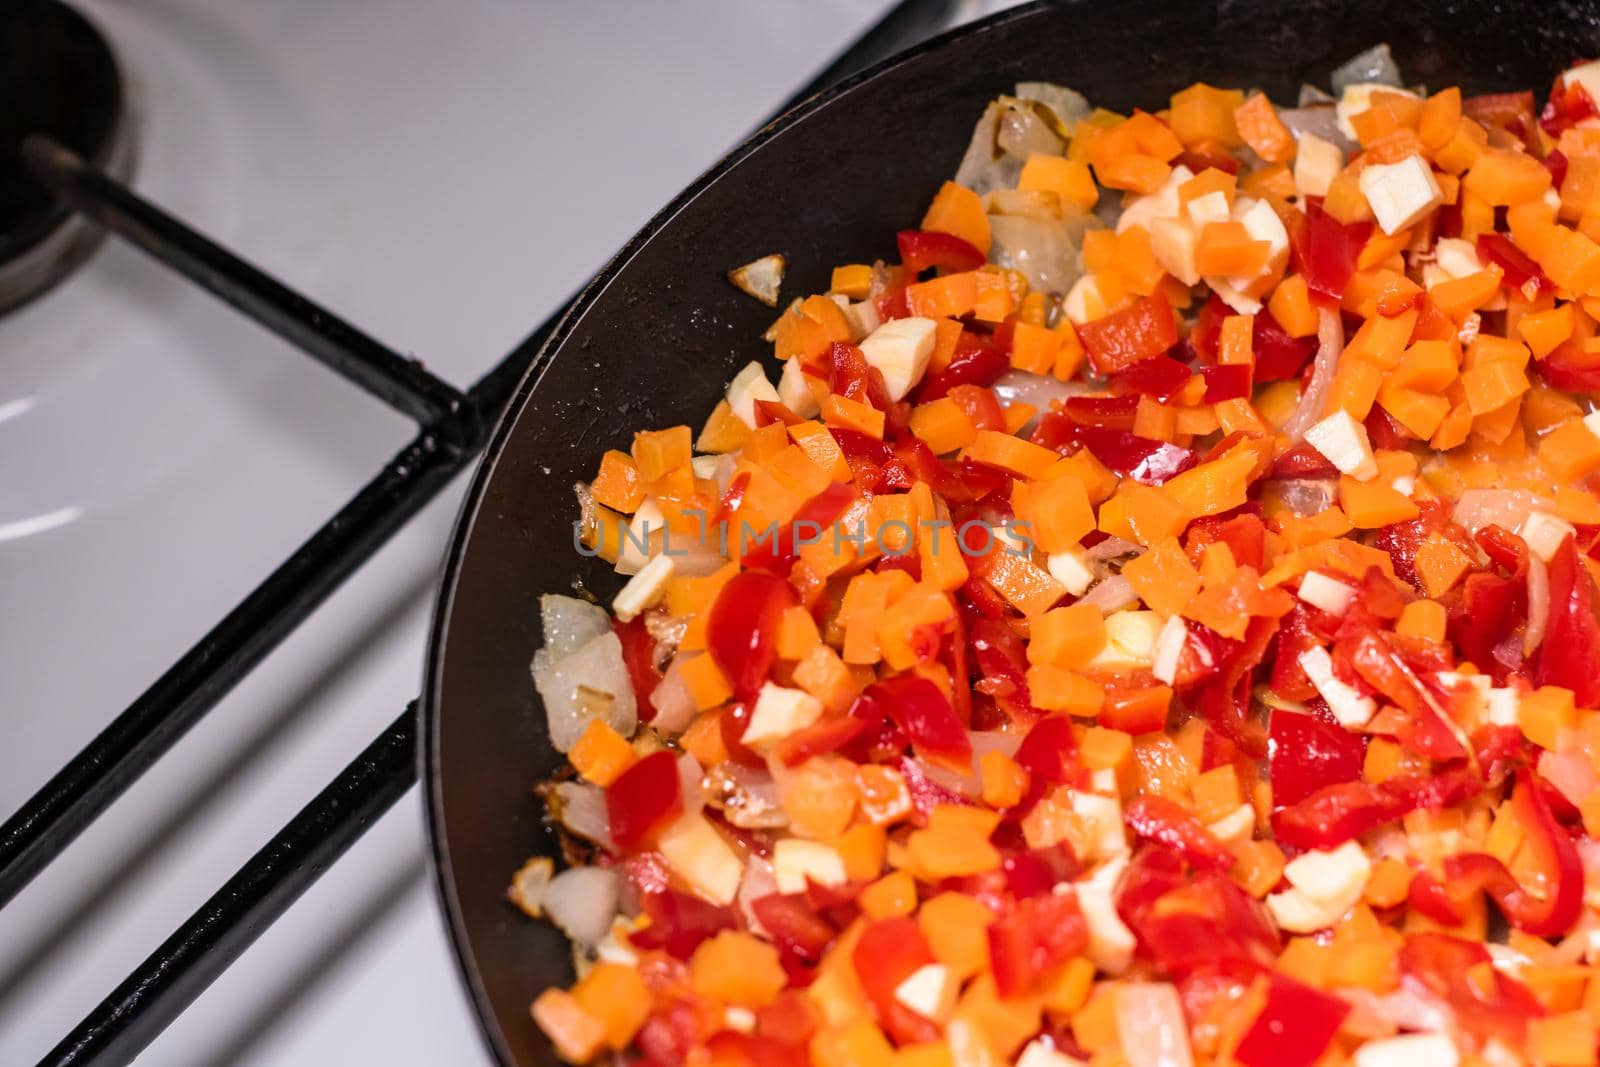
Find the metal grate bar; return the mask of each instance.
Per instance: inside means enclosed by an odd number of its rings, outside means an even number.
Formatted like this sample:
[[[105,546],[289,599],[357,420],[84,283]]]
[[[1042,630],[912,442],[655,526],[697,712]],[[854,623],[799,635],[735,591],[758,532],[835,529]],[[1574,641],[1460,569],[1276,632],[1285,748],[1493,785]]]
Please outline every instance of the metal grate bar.
[[[41,1067],[76,1067],[129,1063],[292,904],[407,790],[415,779],[414,737],[415,709],[414,703],[312,800],[39,1063]]]
[[[177,220],[96,169],[60,143],[35,134],[24,141],[22,154],[37,177],[64,203],[169,266],[402,413],[425,425],[458,415],[464,400],[459,391],[424,369],[419,361],[397,354],[373,338]],[[449,443],[466,444],[456,436]]]

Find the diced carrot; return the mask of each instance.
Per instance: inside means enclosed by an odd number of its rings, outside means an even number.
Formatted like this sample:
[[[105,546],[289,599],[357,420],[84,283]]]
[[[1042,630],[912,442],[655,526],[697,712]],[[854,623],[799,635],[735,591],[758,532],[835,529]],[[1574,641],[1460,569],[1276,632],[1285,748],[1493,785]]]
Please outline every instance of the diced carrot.
[[[1055,451],[1022,439],[992,430],[980,430],[974,441],[963,453],[964,458],[1029,478],[1036,478],[1060,459]]]
[[[935,324],[935,346],[927,368],[930,374],[941,372],[947,368],[952,360],[963,330],[961,323],[950,318],[938,318]]]
[[[1309,290],[1303,275],[1293,274],[1286,277],[1275,289],[1268,303],[1268,308],[1275,320],[1292,337],[1307,337],[1316,335],[1319,317],[1309,298]]]
[[[868,1014],[845,1024],[827,1027],[816,1032],[809,1042],[809,1055],[811,1064],[839,1065],[837,1067],[892,1067],[894,1059],[894,1048]]]
[[[1216,141],[1225,149],[1241,145],[1241,137],[1234,115],[1244,103],[1244,93],[1235,89],[1220,89],[1201,83],[1197,83],[1172,95],[1169,121],[1172,133],[1186,146],[1205,141]]]
[[[630,743],[602,718],[593,718],[568,753],[569,761],[583,778],[602,787],[608,786],[638,759]]]
[[[1467,171],[1484,152],[1488,138],[1487,133],[1482,125],[1463,115],[1457,119],[1455,128],[1442,146],[1433,150],[1434,163],[1442,170],[1458,175]],[[1430,136],[1436,138],[1441,134],[1436,130],[1430,130]]]
[[[1474,366],[1462,372],[1461,376],[1469,411],[1476,417],[1498,410],[1528,391],[1529,381],[1521,367],[1511,361],[1495,360]]]
[[[862,910],[868,917],[877,920],[911,915],[917,908],[917,892],[915,880],[908,872],[896,870],[890,872],[863,888],[858,898]]]
[[[1458,377],[1459,354],[1457,344],[1453,339],[1449,341],[1431,340],[1418,340],[1402,353],[1398,364],[1388,381],[1398,387],[1433,393],[1441,392]]]
[[[1144,486],[1130,481],[1122,483],[1114,495],[1102,504],[1098,517],[1099,528],[1102,532],[1149,546],[1167,537],[1176,536],[1193,516],[1169,495],[1158,488]]]
[[[1125,564],[1122,573],[1146,605],[1163,615],[1177,614],[1188,600],[1201,591],[1201,577],[1175,538],[1167,538],[1157,543],[1149,551]]]
[[[813,419],[787,426],[788,437],[799,447],[812,463],[820,469],[834,482],[847,483],[853,478],[849,466],[837,442],[824,426]]]
[[[1356,266],[1358,270],[1365,271],[1382,265],[1407,247],[1412,238],[1411,229],[1400,229],[1393,234],[1386,234],[1378,229],[1370,236],[1358,255]]]
[[[1254,358],[1252,351],[1252,333],[1254,325],[1254,315],[1229,315],[1223,319],[1217,345],[1217,363],[1226,365],[1237,364],[1253,366]]]
[[[1177,431],[1177,409],[1169,406],[1150,395],[1141,395],[1138,399],[1132,431],[1137,436],[1152,440],[1172,441]]]
[[[1391,317],[1379,315],[1367,319],[1348,343],[1340,365],[1353,358],[1365,361],[1380,369],[1391,370],[1397,366],[1415,328],[1418,316],[1415,308]]]
[[[1270,459],[1270,444],[1261,438],[1247,438],[1217,459],[1201,464],[1169,480],[1162,488],[1160,494],[1189,519],[1222,513],[1245,504],[1251,482],[1263,465],[1263,459]]]
[[[723,454],[737,451],[751,432],[749,426],[732,413],[731,408],[726,400],[721,400],[715,406],[701,431],[696,443],[698,450],[706,453]]]
[[[1396,383],[1391,379],[1380,386],[1377,401],[1391,417],[1407,431],[1423,441],[1432,437],[1449,413],[1451,404],[1445,396],[1428,394]]]
[[[1412,156],[1421,154],[1423,147],[1415,132],[1408,128],[1397,128],[1372,138],[1363,138],[1364,153],[1362,158],[1369,163],[1382,164],[1392,164]]]
[[[1099,713],[1104,701],[1105,692],[1097,682],[1062,667],[1046,664],[1038,664],[1028,668],[1027,677],[1031,699],[1035,706],[1044,711],[1059,712],[1081,718],[1093,717]]]
[[[1285,857],[1276,842],[1265,840],[1250,840],[1234,846],[1235,865],[1231,876],[1250,896],[1260,899],[1277,886],[1281,878]]]
[[[1574,418],[1559,426],[1544,437],[1537,448],[1540,462],[1553,477],[1564,482],[1577,481],[1600,467],[1600,440],[1580,418]]]
[[[883,412],[866,403],[850,399],[840,394],[831,393],[822,401],[821,412],[823,420],[828,426],[854,430],[881,439],[884,433],[885,417]]]
[[[1079,743],[1079,755],[1085,767],[1091,770],[1113,770],[1120,781],[1132,769],[1133,747],[1131,735],[1122,730],[1099,726],[1092,726],[1085,729]]]
[[[1438,284],[1428,291],[1429,301],[1452,319],[1460,322],[1469,313],[1485,306],[1499,293],[1503,277],[1496,271],[1485,270]]]
[[[1019,321],[1015,326],[1010,363],[1016,369],[1038,374],[1050,374],[1054,367],[1061,340],[1060,334],[1043,326]]]
[[[1001,856],[988,839],[1000,821],[999,813],[972,807],[938,804],[929,812],[927,828],[911,832],[905,844],[919,874],[932,881],[982,873],[998,868]]]
[[[985,753],[977,762],[982,788],[982,798],[985,804],[996,809],[1012,808],[1022,800],[1028,784],[1028,772],[1002,751],[992,750]]]
[[[1097,460],[1086,448],[1057,462],[1040,477],[1041,482],[1061,477],[1075,478],[1084,488],[1090,501],[1097,506],[1110,497],[1118,486],[1118,477]]]
[[[831,272],[830,292],[842,294],[854,300],[863,299],[870,290],[873,278],[873,267],[865,264],[852,264],[835,267]]]
[[[958,588],[967,581],[970,571],[964,558],[956,531],[948,524],[930,530],[919,542],[919,555],[923,582],[933,587],[948,591]]]
[[[1031,482],[1018,481],[1014,483],[1012,493],[1013,510],[1019,520],[1028,523],[1027,533],[1046,554],[1063,552],[1078,544],[1086,534],[1094,530],[1096,521],[1089,497],[1081,482],[1072,477],[1059,477]]]
[[[1152,193],[1159,188],[1171,171],[1170,165],[1151,156],[1135,153],[1129,153],[1112,157],[1094,167],[1099,183],[1109,188],[1123,189],[1142,194]]]
[[[1253,239],[1242,223],[1230,220],[1208,223],[1201,230],[1195,249],[1195,268],[1201,274],[1207,276],[1254,276],[1265,267],[1270,251],[1268,242]]]
[[[1027,652],[1029,663],[1042,663],[1068,668],[1084,666],[1103,646],[1106,638],[1104,618],[1098,609],[1091,605],[1079,603],[1068,607],[1057,608],[1039,615],[1032,620]]]
[[[1236,195],[1237,185],[1237,175],[1213,167],[1206,167],[1195,176],[1178,186],[1178,201],[1180,208],[1186,209],[1192,201],[1213,192],[1221,192],[1231,208]]]
[[[1297,190],[1291,169],[1287,164],[1276,163],[1256,168],[1244,176],[1239,183],[1240,191],[1254,197],[1271,201],[1287,201],[1296,195]]]
[[[1550,172],[1534,157],[1521,152],[1498,148],[1488,148],[1473,162],[1464,179],[1464,189],[1493,206],[1508,206],[1539,198],[1550,184]]]
[[[1098,200],[1098,189],[1086,163],[1060,157],[1033,152],[1024,164],[1019,177],[1017,188],[1021,190],[1036,190],[1053,192],[1065,202],[1071,203],[1085,210],[1093,208]]]
[[[544,990],[532,1004],[531,1012],[533,1019],[550,1040],[558,1055],[569,1063],[584,1064],[594,1058],[607,1043],[606,1025],[585,1011],[573,995],[562,989],[551,987]]]
[[[698,709],[703,710],[720,705],[732,696],[732,689],[722,672],[709,655],[700,654],[676,659],[673,664],[679,671],[693,698]]]
[[[692,437],[688,426],[677,426],[665,430],[657,431],[642,431],[635,434],[632,449],[640,480],[644,482],[654,482],[678,467],[688,463],[692,455]]]
[[[1453,86],[1431,95],[1423,105],[1417,122],[1417,133],[1425,152],[1432,154],[1437,153],[1455,136],[1461,115],[1461,94],[1459,88]]]
[[[899,598],[880,614],[876,630],[877,646],[884,662],[894,670],[906,670],[932,658],[939,650],[939,636],[956,612],[948,594],[936,589],[919,589]]]
[[[1078,1045],[1093,1056],[1103,1051],[1113,1055],[1119,1046],[1118,1013],[1116,1005],[1118,984],[1104,981],[1098,984],[1085,1005],[1072,1015],[1071,1026],[1073,1036]],[[1105,1059],[1109,1063],[1115,1060]]]
[[[1417,547],[1414,560],[1416,572],[1428,597],[1435,599],[1444,596],[1477,562],[1465,553],[1454,541],[1432,533]]]
[[[1389,486],[1376,481],[1364,483],[1343,475],[1339,481],[1339,503],[1352,525],[1359,529],[1375,529],[1416,518],[1419,513],[1419,507],[1407,497]]]
[[[599,470],[590,488],[596,500],[603,505],[625,513],[631,513],[637,510],[644,497],[638,466],[630,455],[616,450],[608,450],[602,458]]]
[[[977,434],[977,428],[962,408],[948,395],[912,408],[909,423],[913,435],[926,443],[936,454],[945,455],[971,444]]]
[[[1347,350],[1338,367],[1331,386],[1326,412],[1345,410],[1358,421],[1364,420],[1368,414],[1382,384],[1385,371],[1373,363],[1360,357],[1352,358]]]
[[[572,990],[573,996],[588,1014],[601,1022],[605,1029],[607,1045],[614,1051],[621,1051],[629,1045],[649,1017],[653,1004],[650,992],[638,970],[633,966],[601,960],[595,963]]]
[[[945,891],[925,901],[917,915],[917,922],[936,959],[950,969],[954,978],[960,982],[988,967],[988,944],[986,929],[994,919],[994,914],[976,898],[955,891]]]
[[[1295,139],[1278,116],[1271,102],[1263,93],[1258,92],[1251,95],[1235,109],[1233,117],[1239,136],[1265,161],[1271,163],[1287,163],[1295,154]]]
[[[1243,801],[1237,771],[1232,763],[1225,763],[1197,775],[1192,788],[1195,814],[1205,823],[1213,822],[1231,813],[1239,807]]]
[[[1595,296],[1595,290],[1600,287],[1600,245],[1583,234],[1560,226],[1553,226],[1549,232],[1550,238],[1544,252],[1535,255],[1543,269],[1558,286],[1577,293]]]
[[[1579,720],[1573,692],[1562,687],[1547,685],[1523,694],[1517,703],[1517,723],[1523,734],[1536,745],[1553,750],[1558,747],[1563,732],[1575,729]]]
[[[1059,343],[1055,363],[1051,372],[1057,379],[1065,381],[1072,379],[1085,362],[1086,352],[1070,320],[1064,316],[1055,328]]]
[[[972,309],[973,317],[980,321],[998,324],[1012,315],[1015,309],[1015,298],[1006,275],[989,269],[981,269],[976,272],[977,297]]]
[[[1571,336],[1574,328],[1574,313],[1571,303],[1543,311],[1523,315],[1517,322],[1516,330],[1535,358],[1543,358]]]
[[[710,767],[730,757],[722,735],[719,711],[713,710],[699,714],[679,739],[679,745],[704,767]]]
[[[1323,208],[1326,213],[1344,225],[1370,220],[1373,216],[1370,207],[1360,188],[1357,175],[1352,169],[1348,168],[1336,175],[1330,183],[1328,192],[1324,199]]]
[[[1465,441],[1472,427],[1472,416],[1464,401],[1453,405],[1451,411],[1430,440],[1430,446],[1437,451],[1444,451],[1457,447]]]
[[[1047,611],[1066,594],[1065,588],[1047,572],[1013,549],[1001,547],[982,559],[982,577],[1010,604],[1026,616],[1031,617]],[[975,557],[974,564],[980,561]]]
[[[979,298],[979,271],[965,271],[934,278],[908,286],[905,294],[907,306],[912,315],[929,318],[958,318],[972,312]]]
[[[1581,1010],[1570,1010],[1563,1013],[1530,1020],[1528,1024],[1527,1049],[1533,1061],[1551,1067],[1594,1067],[1596,1060],[1594,1024],[1589,1014]]]
[[[989,253],[991,241],[990,223],[982,200],[975,192],[954,182],[946,181],[935,196],[921,223],[921,229],[950,234],[966,241],[985,255]]]

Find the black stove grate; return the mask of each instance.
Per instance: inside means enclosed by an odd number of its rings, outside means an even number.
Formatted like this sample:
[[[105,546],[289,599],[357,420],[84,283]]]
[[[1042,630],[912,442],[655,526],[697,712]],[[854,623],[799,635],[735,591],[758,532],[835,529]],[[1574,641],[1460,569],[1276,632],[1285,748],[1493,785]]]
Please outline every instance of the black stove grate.
[[[148,203],[56,141],[36,136],[24,148],[28,163],[59,204],[141,248],[419,423],[419,434],[339,511],[0,827],[0,908],[22,889],[480,451],[490,429],[561,316],[552,316],[467,391],[458,390]],[[417,771],[414,703],[40,1061],[40,1067],[122,1064],[130,1062],[214,980],[416,781]],[[902,0],[777,112],[952,24],[959,0]]]

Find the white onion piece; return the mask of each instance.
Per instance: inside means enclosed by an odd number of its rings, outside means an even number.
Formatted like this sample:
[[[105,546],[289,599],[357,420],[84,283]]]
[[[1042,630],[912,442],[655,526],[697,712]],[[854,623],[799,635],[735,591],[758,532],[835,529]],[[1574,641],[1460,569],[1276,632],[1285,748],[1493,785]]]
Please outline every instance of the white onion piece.
[[[684,751],[678,757],[676,762],[683,810],[685,814],[698,813],[705,804],[705,791],[702,784],[704,775],[703,770],[696,757]]]
[[[735,905],[742,914],[752,933],[765,934],[765,929],[753,909],[753,902],[779,891],[773,867],[769,861],[753,853],[747,862],[744,875],[735,899]]]
[[[609,850],[615,847],[609,831],[609,821],[603,791],[600,787],[584,782],[568,781],[556,785],[554,807],[562,825],[568,832]]]
[[[709,769],[704,779],[708,803],[721,810],[732,825],[747,829],[769,829],[787,826],[790,820],[782,806],[776,782],[768,771],[726,760]]]
[[[1600,776],[1596,775],[1585,754],[1581,750],[1547,751],[1541,754],[1537,764],[1537,773],[1545,779],[1573,805],[1580,805],[1600,787]]]
[[[1337,495],[1337,482],[1332,479],[1286,479],[1275,483],[1279,498],[1296,516],[1305,517],[1320,514],[1332,505]]]
[[[1285,109],[1278,112],[1280,118],[1297,138],[1308,134],[1336,145],[1348,154],[1355,147],[1338,128],[1335,105],[1331,102],[1307,104],[1295,109]]]
[[[990,103],[976,124],[971,139],[953,180],[981,195],[994,189],[1015,187],[1021,171],[1021,162],[1002,153],[997,145],[998,127],[1004,106],[999,101]]]
[[[1281,430],[1297,444],[1309,428],[1321,419],[1328,392],[1344,349],[1344,332],[1339,313],[1319,307],[1318,351],[1313,364],[1313,373],[1294,410]]]
[[[544,907],[552,922],[578,944],[592,947],[605,938],[617,913],[620,887],[618,873],[613,869],[594,867],[574,867],[561,872],[552,879],[544,894]]]
[[[1021,743],[1021,737],[1014,733],[995,731],[968,731],[967,736],[972,748],[972,762],[975,767],[982,757],[992,751],[998,751],[1009,757],[1014,756]]]
[[[587,601],[572,597],[557,595],[543,595],[539,601],[545,651],[552,660],[558,660],[572,654],[589,641],[611,629],[611,618],[605,609]]]
[[[1395,88],[1401,87],[1403,83],[1400,71],[1387,43],[1383,42],[1356,54],[1334,69],[1330,75],[1330,85],[1335,95],[1342,94],[1346,86],[1358,84],[1377,84]]]
[[[1003,107],[996,126],[996,145],[1013,159],[1024,162],[1033,154],[1060,155],[1064,146],[1062,140],[1053,133],[1047,123],[1031,107],[1013,99]]]
[[[1528,619],[1524,635],[1523,650],[1524,658],[1530,657],[1541,644],[1547,629],[1550,606],[1550,592],[1547,566],[1541,558],[1529,553],[1529,567],[1527,575]]]
[[[1130,607],[1139,600],[1130,582],[1119,574],[1105,579],[1089,590],[1081,600],[1096,607],[1103,614],[1107,614]]]
[[[704,543],[700,543],[693,532],[671,535],[670,545],[674,576],[687,577],[704,577],[726,566],[728,560],[719,553],[714,533],[709,533]]]
[[[1377,998],[1374,1007],[1379,1018],[1387,1023],[1404,1029],[1428,1032],[1446,1032],[1453,1021],[1453,1012],[1440,1003],[1403,984],[1399,989]]]
[[[534,684],[545,706],[551,743],[558,751],[565,752],[577,741],[593,718],[602,718],[625,737],[631,736],[637,727],[637,702],[623,656],[620,640],[608,627],[607,631],[589,640],[576,650],[560,658],[535,656],[532,671]]]
[[[650,697],[650,703],[656,711],[650,725],[659,732],[668,735],[680,734],[692,723],[698,712],[694,698],[675,657]]]
[[[927,778],[935,784],[943,788],[966,797],[977,797],[981,792],[981,781],[975,770],[964,775],[943,765],[921,760],[921,767]]]
[[[1054,114],[1059,128],[1071,131],[1079,121],[1089,115],[1091,108],[1086,98],[1080,93],[1072,89],[1046,82],[1020,82],[1015,85],[1015,95],[1020,99],[1033,101],[1046,106]]]
[[[544,896],[554,872],[553,862],[549,857],[539,856],[530,859],[515,873],[507,897],[532,918],[542,918]]]
[[[1498,525],[1507,530],[1516,530],[1534,509],[1551,509],[1554,505],[1528,490],[1496,489],[1466,489],[1458,498],[1452,513],[1452,521],[1474,534],[1480,529],[1491,524]]]
[[[1090,387],[1088,383],[1080,381],[1063,382],[1049,375],[1041,375],[1011,369],[994,382],[991,387],[1002,404],[1025,403],[1033,406],[1041,413],[1051,411],[1054,405],[1070,397],[1087,391]]]
[[[999,731],[968,731],[967,736],[972,749],[969,772],[963,774],[938,764],[924,761],[922,765],[927,777],[938,785],[967,797],[979,797],[982,792],[980,761],[988,752],[999,751],[1009,757],[1014,755],[1022,740],[1018,735]]]
[[[1140,982],[1126,984],[1116,991],[1116,1021],[1122,1056],[1127,1062],[1145,1067],[1192,1067],[1193,1061],[1182,1004],[1174,986],[1168,983]]]
[[[989,218],[992,240],[989,258],[995,264],[1022,272],[1032,289],[1042,292],[1063,294],[1070,290],[1081,274],[1078,246],[1068,225],[1058,218],[1044,219],[1020,215],[990,214]]]
[[[1143,554],[1145,550],[1136,543],[1113,536],[1109,536],[1085,551],[1090,560],[1110,560],[1128,556]]]

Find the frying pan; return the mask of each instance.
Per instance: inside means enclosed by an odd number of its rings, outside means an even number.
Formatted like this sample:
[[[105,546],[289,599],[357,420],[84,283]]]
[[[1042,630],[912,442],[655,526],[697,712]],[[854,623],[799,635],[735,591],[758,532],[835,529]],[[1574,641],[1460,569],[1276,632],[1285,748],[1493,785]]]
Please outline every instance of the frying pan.
[[[783,298],[825,290],[831,265],[894,256],[893,232],[915,224],[938,184],[953,173],[985,102],[1020,80],[1047,80],[1077,88],[1095,104],[1119,110],[1160,107],[1172,92],[1195,81],[1264,88],[1278,102],[1292,102],[1302,81],[1324,84],[1331,68],[1365,47],[1387,40],[1410,81],[1484,92],[1532,87],[1540,93],[1570,61],[1600,54],[1600,5],[1558,0],[1516,6],[1493,0],[1298,0],[1290,5],[1261,0],[1086,0],[1028,7],[964,27],[886,62],[796,108],[738,148],[660,213],[625,247],[575,304],[532,365],[500,422],[475,476],[448,551],[432,636],[422,705],[426,796],[439,887],[458,961],[489,1045],[505,1067],[557,1062],[527,1013],[530,1002],[544,986],[571,981],[569,946],[555,929],[526,919],[503,901],[509,877],[531,854],[557,855],[530,787],[559,767],[529,675],[531,653],[541,644],[536,597],[585,588],[607,603],[620,582],[602,562],[580,558],[573,548],[574,482],[590,478],[606,448],[627,449],[634,430],[702,421],[739,365],[771,352],[759,339],[774,315],[727,283],[725,270],[775,251],[790,257]]]

